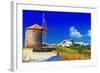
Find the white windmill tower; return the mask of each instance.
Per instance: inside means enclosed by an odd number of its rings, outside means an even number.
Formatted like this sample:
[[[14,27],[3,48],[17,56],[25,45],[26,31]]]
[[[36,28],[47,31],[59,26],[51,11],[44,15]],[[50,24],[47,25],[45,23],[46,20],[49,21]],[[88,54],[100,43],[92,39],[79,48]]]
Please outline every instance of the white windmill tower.
[[[42,42],[42,44],[44,45],[43,48],[46,44],[46,41],[47,31],[46,22],[44,17],[44,13],[43,13],[42,26],[42,27],[46,29],[44,32],[43,30]]]

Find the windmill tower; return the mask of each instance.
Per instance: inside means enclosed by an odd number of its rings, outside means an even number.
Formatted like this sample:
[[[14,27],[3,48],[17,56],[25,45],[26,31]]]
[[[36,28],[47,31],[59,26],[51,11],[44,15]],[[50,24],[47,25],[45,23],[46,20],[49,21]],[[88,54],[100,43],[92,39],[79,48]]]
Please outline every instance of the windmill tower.
[[[44,17],[44,13],[43,15],[42,26],[38,25],[39,24],[34,24],[31,26],[26,28],[25,35],[25,48],[42,48],[43,46],[42,47],[43,43],[44,41],[45,43],[46,39],[46,32],[45,32],[47,29],[45,23],[46,25]]]

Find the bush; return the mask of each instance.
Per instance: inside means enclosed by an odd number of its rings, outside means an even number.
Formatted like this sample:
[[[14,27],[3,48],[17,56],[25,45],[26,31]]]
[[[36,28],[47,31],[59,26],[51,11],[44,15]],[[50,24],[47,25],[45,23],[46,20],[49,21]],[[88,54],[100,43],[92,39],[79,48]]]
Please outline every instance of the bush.
[[[68,48],[60,46],[55,46],[57,52],[59,52],[70,53],[70,54],[73,53],[78,53],[78,51],[73,49]]]
[[[81,53],[85,50],[90,50],[91,49],[90,45],[86,45],[85,47],[85,45],[75,44],[69,47],[69,48],[73,49],[78,50],[79,53]]]

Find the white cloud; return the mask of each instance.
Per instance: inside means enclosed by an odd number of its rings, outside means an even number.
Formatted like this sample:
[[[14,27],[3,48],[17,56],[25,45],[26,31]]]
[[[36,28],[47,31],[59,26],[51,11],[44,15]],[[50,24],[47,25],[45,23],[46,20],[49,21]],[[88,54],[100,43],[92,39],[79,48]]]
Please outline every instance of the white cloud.
[[[74,26],[72,26],[72,28],[71,26],[69,30],[70,32],[70,37],[77,38],[81,38],[83,36],[78,30],[74,28]]]
[[[90,38],[91,34],[91,30],[88,30],[87,36],[89,36]]]

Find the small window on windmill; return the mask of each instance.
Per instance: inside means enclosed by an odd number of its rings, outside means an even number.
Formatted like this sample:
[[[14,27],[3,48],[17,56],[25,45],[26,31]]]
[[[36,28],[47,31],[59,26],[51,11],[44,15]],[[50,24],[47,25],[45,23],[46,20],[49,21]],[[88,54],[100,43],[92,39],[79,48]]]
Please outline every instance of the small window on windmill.
[[[35,30],[32,31],[35,32]]]

